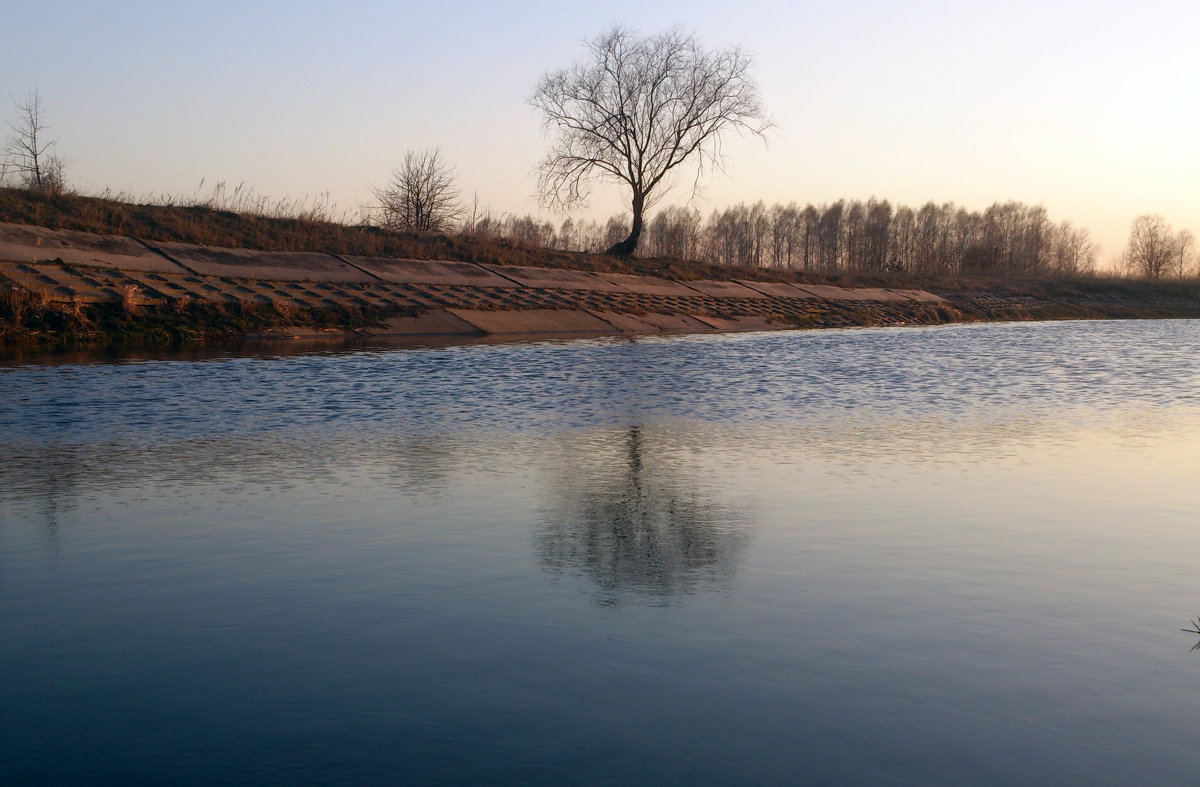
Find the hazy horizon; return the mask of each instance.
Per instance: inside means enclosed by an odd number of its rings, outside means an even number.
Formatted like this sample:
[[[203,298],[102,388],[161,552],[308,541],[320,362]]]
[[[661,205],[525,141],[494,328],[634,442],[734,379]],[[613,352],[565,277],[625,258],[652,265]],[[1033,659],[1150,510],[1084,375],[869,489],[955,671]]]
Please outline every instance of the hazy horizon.
[[[661,3],[651,7],[623,1],[583,9],[540,2],[511,7],[459,2],[430,7],[406,3],[363,3],[340,9],[314,4],[253,4],[246,6],[51,3],[14,7],[0,36],[5,122],[16,119],[12,101],[39,90],[71,186],[89,194],[108,188],[136,195],[193,193],[200,183],[244,183],[263,196],[300,198],[325,193],[346,212],[371,204],[371,187],[382,183],[407,151],[438,147],[455,169],[464,196],[497,213],[538,214],[534,168],[548,146],[537,115],[527,102],[541,73],[579,59],[582,41],[619,22],[647,34],[678,25],[692,31],[709,47],[739,45],[751,53],[766,108],[776,125],[768,140],[728,139],[728,174],[707,179],[696,207],[705,213],[742,202],[817,203],[874,197],[912,206],[951,201],[975,211],[1008,199],[1045,207],[1051,219],[1086,227],[1101,245],[1100,264],[1106,268],[1123,247],[1134,217],[1159,213],[1175,228],[1200,233],[1200,109],[1194,97],[1200,65],[1194,51],[1200,6],[1186,2],[1012,4],[992,9],[947,2],[806,4],[802,5]],[[605,187],[577,217],[601,220],[625,208],[623,194]],[[665,196],[662,205],[687,203],[690,191],[681,187]]]

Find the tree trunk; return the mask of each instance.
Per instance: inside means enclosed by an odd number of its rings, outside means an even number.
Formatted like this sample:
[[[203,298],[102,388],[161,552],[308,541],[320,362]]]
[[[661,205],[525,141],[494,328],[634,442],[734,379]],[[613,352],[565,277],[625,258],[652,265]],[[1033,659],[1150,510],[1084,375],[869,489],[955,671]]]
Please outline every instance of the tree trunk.
[[[636,249],[643,229],[644,194],[635,193],[632,205],[632,225],[630,235],[624,240],[614,245],[607,250],[606,255],[625,256],[632,255]]]

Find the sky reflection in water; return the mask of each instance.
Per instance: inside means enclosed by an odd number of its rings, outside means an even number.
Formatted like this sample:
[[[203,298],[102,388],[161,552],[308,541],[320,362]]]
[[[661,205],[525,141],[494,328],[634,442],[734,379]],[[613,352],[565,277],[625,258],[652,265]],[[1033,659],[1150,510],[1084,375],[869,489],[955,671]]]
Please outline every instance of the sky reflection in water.
[[[531,344],[0,368],[0,679],[2,779],[231,780],[593,781],[1064,781],[1100,773],[1119,781],[1191,781],[1200,701],[1192,641],[1177,630],[1200,610],[1192,556],[1199,554],[1200,328],[1191,321],[949,327]]]

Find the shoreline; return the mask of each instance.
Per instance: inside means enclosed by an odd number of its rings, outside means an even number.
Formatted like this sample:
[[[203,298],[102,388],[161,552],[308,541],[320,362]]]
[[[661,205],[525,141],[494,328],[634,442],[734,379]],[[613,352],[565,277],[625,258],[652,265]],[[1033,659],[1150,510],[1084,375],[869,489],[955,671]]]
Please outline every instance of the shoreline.
[[[401,339],[424,341],[473,337],[518,338],[665,334],[1064,319],[1200,318],[1200,299],[1190,286],[1169,287],[1166,283],[1046,281],[967,288],[844,287],[810,282],[743,278],[689,279],[652,275],[441,260],[416,260],[309,252],[275,252],[155,241],[25,225],[0,224],[0,348],[147,347],[251,340],[345,342]]]

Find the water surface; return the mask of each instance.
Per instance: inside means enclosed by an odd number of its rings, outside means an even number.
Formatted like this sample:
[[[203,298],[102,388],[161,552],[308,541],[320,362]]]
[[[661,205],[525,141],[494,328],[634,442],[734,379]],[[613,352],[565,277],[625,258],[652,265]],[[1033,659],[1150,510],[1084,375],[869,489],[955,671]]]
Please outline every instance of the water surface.
[[[1196,782],[1200,655],[1179,628],[1200,612],[1196,565],[1200,551],[1200,322],[1164,321],[955,326],[566,342],[26,364],[0,370],[0,783],[90,782],[601,783],[863,783]]]

